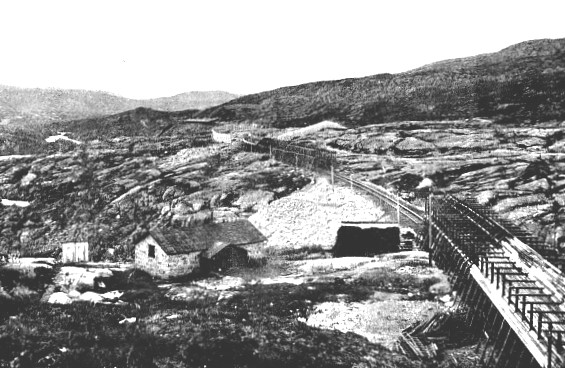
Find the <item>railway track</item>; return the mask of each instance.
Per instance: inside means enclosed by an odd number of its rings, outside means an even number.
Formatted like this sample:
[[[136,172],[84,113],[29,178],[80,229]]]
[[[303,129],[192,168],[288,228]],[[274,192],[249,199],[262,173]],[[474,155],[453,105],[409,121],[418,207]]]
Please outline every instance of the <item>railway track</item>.
[[[388,208],[384,208],[390,213],[394,211],[396,214],[396,220],[401,224],[418,230],[422,225],[425,218],[425,213],[423,209],[417,207],[401,198],[397,195],[388,191],[383,188],[373,184],[360,181],[338,173],[333,173],[336,180],[356,188],[373,197],[381,201],[381,204],[385,204]],[[401,218],[397,218],[399,214]]]

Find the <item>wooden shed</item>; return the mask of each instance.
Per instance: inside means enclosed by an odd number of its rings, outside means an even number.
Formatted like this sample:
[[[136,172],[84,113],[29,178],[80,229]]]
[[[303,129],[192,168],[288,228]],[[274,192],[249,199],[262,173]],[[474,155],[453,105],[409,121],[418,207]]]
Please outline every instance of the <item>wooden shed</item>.
[[[249,254],[247,250],[241,247],[222,242],[219,242],[201,253],[200,258],[200,266],[203,271],[221,271],[236,267],[243,267],[248,265],[249,261]]]
[[[149,235],[135,245],[135,267],[143,270],[154,276],[166,278],[185,275],[202,268],[214,269],[225,268],[243,265],[247,257],[247,247],[255,247],[265,242],[266,238],[247,220],[240,220],[231,222],[206,224],[185,228],[164,228],[154,227],[149,231]]]
[[[89,261],[89,246],[88,242],[71,242],[67,243],[62,243],[62,262],[64,263],[85,262]]]
[[[334,257],[342,257],[355,256],[370,257],[378,254],[387,253],[398,252],[400,244],[400,231],[397,225],[389,224],[357,224],[354,226],[342,226],[338,231],[335,245],[333,249]]]

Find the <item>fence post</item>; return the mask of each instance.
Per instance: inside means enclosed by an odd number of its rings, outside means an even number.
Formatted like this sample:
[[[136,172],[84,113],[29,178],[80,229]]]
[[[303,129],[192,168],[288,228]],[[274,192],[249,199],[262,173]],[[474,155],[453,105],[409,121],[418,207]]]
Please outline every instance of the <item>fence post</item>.
[[[432,215],[432,198],[433,194],[430,192],[428,198],[428,239],[429,245],[428,243],[429,253],[429,265],[432,266],[432,258],[433,250],[432,252],[433,240],[433,236]]]
[[[272,158],[272,145],[269,145],[269,153],[271,160]]]
[[[398,191],[397,194],[397,218],[398,226],[400,229],[400,191]]]
[[[331,166],[331,183],[333,187],[334,184],[334,168],[332,164]]]

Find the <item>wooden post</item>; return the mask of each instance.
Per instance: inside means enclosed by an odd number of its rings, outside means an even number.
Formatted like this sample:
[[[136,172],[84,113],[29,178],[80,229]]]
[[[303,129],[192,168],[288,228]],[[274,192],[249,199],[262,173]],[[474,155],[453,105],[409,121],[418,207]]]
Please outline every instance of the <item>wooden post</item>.
[[[272,145],[269,145],[269,150],[271,160],[272,158]]]
[[[295,166],[298,167],[298,155],[299,154],[295,153]]]
[[[397,213],[397,218],[398,226],[400,229],[400,192],[397,192],[397,209],[396,207]]]
[[[334,167],[335,166],[331,165],[331,183],[333,187],[334,184]]]
[[[432,257],[433,251],[432,246],[433,248],[433,236],[432,215],[433,214],[432,207],[432,194],[430,193],[428,197],[428,237],[429,245],[428,243],[429,251],[429,265],[432,266],[433,262]]]

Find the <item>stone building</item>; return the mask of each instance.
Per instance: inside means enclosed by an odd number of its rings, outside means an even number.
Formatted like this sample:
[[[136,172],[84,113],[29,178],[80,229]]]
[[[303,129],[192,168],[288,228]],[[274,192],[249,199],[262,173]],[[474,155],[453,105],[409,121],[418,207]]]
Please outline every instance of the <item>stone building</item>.
[[[203,267],[207,269],[217,269],[241,266],[249,256],[248,249],[252,251],[263,244],[267,240],[247,219],[230,222],[205,224],[186,228],[163,228],[155,227],[150,230],[148,235],[135,245],[135,267],[143,270],[154,276],[165,278],[186,275]]]

